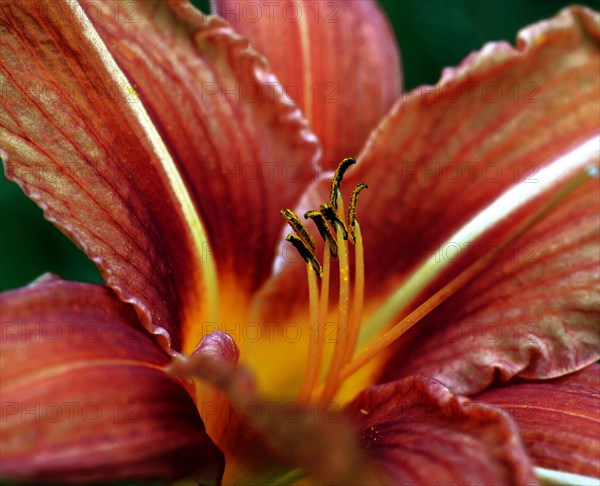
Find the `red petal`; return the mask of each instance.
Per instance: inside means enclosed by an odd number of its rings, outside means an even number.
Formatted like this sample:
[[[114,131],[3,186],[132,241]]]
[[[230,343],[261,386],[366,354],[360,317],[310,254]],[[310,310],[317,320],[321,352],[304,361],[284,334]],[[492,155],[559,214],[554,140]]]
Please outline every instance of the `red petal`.
[[[186,2],[143,1],[137,0],[128,3],[135,21],[127,22],[115,16],[111,4],[107,2],[92,20],[117,61],[132,82],[185,177],[195,203],[205,223],[220,270],[235,273],[235,284],[253,288],[268,276],[277,238],[284,224],[278,210],[295,204],[306,184],[311,180],[319,150],[315,137],[308,129],[299,109],[283,97],[281,88],[262,57],[249,46],[248,41],[234,32],[227,23],[217,17],[206,17]]]
[[[598,235],[600,203],[598,181],[593,180],[583,187],[567,202],[532,229],[513,246],[505,250],[493,265],[402,337],[384,374],[383,380],[387,381],[417,373],[429,375],[441,381],[456,393],[472,394],[480,391],[490,384],[496,375],[504,382],[515,376],[532,379],[553,378],[579,369],[600,358],[600,337],[598,333],[598,317],[600,313],[599,275],[600,245]]]
[[[536,173],[559,157],[598,134],[600,123],[599,31],[597,15],[589,10],[575,8],[564,11],[554,18],[524,29],[518,35],[516,49],[504,42],[487,44],[482,50],[467,57],[459,67],[445,70],[438,85],[417,90],[406,96],[378,128],[360,157],[355,171],[349,172],[345,185],[350,188],[359,182],[368,182],[370,189],[360,198],[358,213],[365,244],[366,287],[371,295],[391,289],[459,229],[510,187],[523,180],[536,182]],[[494,93],[502,93],[496,100]]]
[[[557,379],[544,382],[518,383],[488,391],[477,397],[478,400],[499,406],[510,413],[519,426],[521,434],[531,456],[537,465],[545,468],[592,476],[600,478],[600,418],[598,412],[600,408],[600,365],[594,363],[580,372]]]
[[[518,435],[518,430],[508,415],[495,407],[472,402],[465,398],[452,395],[445,387],[435,380],[422,377],[411,377],[401,381],[368,388],[346,407],[361,431],[363,445],[388,473],[396,484],[416,483],[421,484],[516,484],[535,483],[535,478]]]
[[[276,74],[286,89],[288,96],[299,104],[324,146],[323,166],[333,170],[343,158],[356,155],[365,141],[370,131],[387,112],[401,92],[402,80],[399,54],[392,31],[376,2],[371,0],[337,1],[324,2],[311,0],[300,2],[289,0],[279,2],[261,1],[243,3],[238,0],[215,0],[216,12],[231,23],[241,33],[249,39],[257,50],[266,55]]]
[[[76,242],[100,268],[107,284],[125,301],[133,303],[147,328],[162,338],[166,347],[180,348],[180,323],[197,318],[192,314],[202,310],[202,267],[206,265],[206,242],[200,222],[173,162],[131,87],[121,73],[80,8],[73,1],[45,1],[3,2],[0,17],[3,45],[3,61],[0,70],[3,98],[0,120],[1,132],[0,145],[8,154],[3,154],[8,178],[19,183],[25,192],[44,209],[45,216]]]
[[[2,321],[0,395],[2,399],[2,434],[0,438],[1,474],[3,478],[76,483],[140,480],[172,480],[183,477],[193,477],[214,483],[218,482],[223,470],[223,456],[206,434],[194,402],[182,384],[161,369],[170,360],[140,325],[132,308],[118,301],[108,288],[93,285],[72,283],[49,277],[27,287],[1,295]]]

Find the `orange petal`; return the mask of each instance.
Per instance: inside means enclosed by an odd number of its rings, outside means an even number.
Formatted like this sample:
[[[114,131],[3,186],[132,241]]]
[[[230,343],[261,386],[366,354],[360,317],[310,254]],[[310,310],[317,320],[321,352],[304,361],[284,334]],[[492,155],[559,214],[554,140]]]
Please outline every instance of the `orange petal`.
[[[370,131],[387,112],[401,92],[402,80],[399,52],[389,24],[374,0],[300,1],[285,0],[278,2],[264,1],[244,2],[237,0],[217,0],[213,2],[217,13],[229,21],[235,29],[247,37],[258,51],[265,54],[287,93],[301,107],[324,146],[323,167],[333,170],[343,158],[356,155],[366,140]]]
[[[8,178],[17,182],[28,196],[42,207],[46,217],[77,243],[99,267],[106,282],[124,300],[134,304],[145,326],[160,337],[166,349],[180,349],[180,324],[197,318],[197,312],[209,312],[202,296],[210,294],[211,287],[201,280],[210,275],[212,259],[206,253],[208,245],[203,229],[175,165],[142,106],[137,94],[121,72],[80,7],[72,1],[13,2],[3,3],[0,16],[3,34],[3,62],[0,68],[3,98],[0,114],[0,144]]]
[[[597,331],[600,308],[599,278],[600,252],[599,228],[600,194],[597,180],[591,180],[566,202],[503,252],[494,264],[403,336],[393,352],[382,379],[387,381],[419,373],[437,378],[456,393],[472,394],[481,391],[497,377],[505,382],[514,376],[531,379],[553,378],[577,370],[600,358],[600,336]]]
[[[67,282],[54,277],[45,277],[24,288],[2,294],[0,300],[2,311],[0,352],[2,425],[0,440],[1,476],[5,479],[22,479],[76,484],[133,480],[173,480],[184,476],[216,484],[223,472],[223,456],[206,434],[194,402],[184,387],[162,368],[170,359],[142,328],[132,307],[121,303],[107,287]]]
[[[548,469],[564,471],[600,478],[600,419],[598,413],[600,402],[600,365],[595,363],[581,371],[555,380],[526,383],[517,383],[491,390],[479,395],[476,399],[499,406],[510,413],[519,426],[522,438],[528,449],[530,455],[537,465]]]
[[[194,201],[206,225],[219,270],[224,273],[235,273],[236,284],[251,290],[268,276],[277,238],[284,223],[278,216],[280,208],[294,205],[306,184],[312,179],[319,150],[316,138],[308,129],[299,109],[285,98],[281,88],[264,59],[222,19],[204,15],[185,1],[154,1],[136,0],[128,3],[135,21],[128,22],[115,16],[111,4],[105,3],[91,20],[132,83],[185,177]]]
[[[463,397],[455,396],[437,381],[423,377],[411,377],[401,381],[368,388],[347,406],[347,411],[356,423],[361,433],[363,446],[397,484],[536,484],[532,469],[519,437],[517,428],[508,415],[497,408],[473,402]]]

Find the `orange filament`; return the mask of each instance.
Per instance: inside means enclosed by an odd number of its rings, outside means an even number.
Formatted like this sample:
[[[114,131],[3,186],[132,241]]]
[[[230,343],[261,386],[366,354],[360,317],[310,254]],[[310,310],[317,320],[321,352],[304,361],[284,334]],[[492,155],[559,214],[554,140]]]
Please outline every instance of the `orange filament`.
[[[354,293],[352,310],[348,333],[348,339],[346,351],[344,358],[344,365],[352,359],[356,346],[358,338],[364,302],[365,275],[364,270],[364,254],[362,236],[358,222],[355,220],[351,231],[353,235],[355,243]]]
[[[320,370],[323,348],[323,342],[320,338],[322,333],[321,328],[324,328],[324,319],[320,311],[322,307],[319,302],[317,277],[313,268],[310,264],[307,264],[307,272],[309,291],[309,329],[316,329],[316,336],[311,336],[309,340],[308,365],[304,380],[297,397],[297,401],[307,401],[310,396],[311,391],[314,387]],[[326,242],[325,247],[325,252],[326,260],[324,260],[323,282],[321,290],[329,286],[329,254]],[[321,294],[321,302],[323,296]]]
[[[321,286],[321,291],[319,305],[319,311],[318,332],[315,338],[317,342],[317,354],[316,371],[312,379],[309,389],[313,395],[317,385],[323,359],[323,350],[325,341],[326,323],[329,299],[329,295],[331,258],[331,253],[328,249],[328,243],[326,240],[324,249],[323,276]]]
[[[341,226],[336,224],[336,231],[338,250],[339,272],[340,277],[339,288],[338,318],[336,338],[336,342],[323,394],[321,398],[324,401],[329,401],[334,397],[339,385],[339,375],[344,363],[344,359],[346,355],[350,304],[350,273],[348,259],[348,244],[344,237]]]

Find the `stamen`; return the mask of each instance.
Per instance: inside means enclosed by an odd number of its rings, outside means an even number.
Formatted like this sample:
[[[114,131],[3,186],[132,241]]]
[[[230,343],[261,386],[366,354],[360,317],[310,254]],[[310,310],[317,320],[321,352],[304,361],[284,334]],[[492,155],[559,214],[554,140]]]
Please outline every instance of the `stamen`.
[[[330,205],[336,210],[338,209],[337,200],[337,194],[345,172],[349,166],[356,163],[356,159],[351,157],[342,160],[342,161],[336,170],[333,179],[330,192]]]
[[[297,250],[306,263],[311,265],[314,270],[319,278],[323,277],[322,276],[322,271],[321,266],[314,254],[306,245],[303,240],[296,236],[291,234],[287,235],[286,240],[294,245]]]
[[[353,243],[357,242],[356,241],[354,233],[354,224],[356,220],[356,211],[357,199],[358,195],[363,189],[368,188],[367,184],[361,183],[356,186],[351,195],[348,212],[347,220],[349,233]]]
[[[316,249],[315,240],[310,234],[305,226],[298,217],[292,210],[288,209],[282,209],[280,213],[304,243],[308,247],[314,251]]]
[[[329,221],[336,231],[337,235],[339,229],[343,234],[343,239],[346,240],[348,239],[348,231],[345,222],[340,218],[335,210],[331,206],[327,204],[323,204],[320,208],[321,214]],[[338,239],[338,250],[339,248],[339,237]]]
[[[358,222],[355,220],[353,225],[354,229],[353,232],[355,236],[355,248],[354,289],[353,304],[348,333],[347,346],[344,361],[344,365],[352,359],[356,347],[361,321],[362,313],[364,302],[364,286],[365,282],[364,263],[364,255],[362,235]]]
[[[313,329],[313,326],[317,325],[317,339],[309,338],[309,344],[307,368],[303,384],[300,389],[297,399],[300,403],[308,400],[319,370],[322,351],[322,347],[321,335],[319,332],[320,323],[319,318],[319,304],[317,278],[314,270],[311,265],[307,265],[307,274],[309,290],[309,328]]]
[[[346,355],[347,337],[349,314],[349,286],[350,282],[347,241],[344,238],[338,222],[336,230],[338,249],[339,273],[339,293],[338,316],[338,324],[336,338],[337,340],[334,349],[329,371],[325,381],[323,394],[321,400],[326,402],[331,400],[335,395],[340,383],[339,378],[340,372],[344,364],[344,359]]]
[[[331,232],[322,214],[316,210],[312,210],[305,213],[304,217],[307,219],[309,218],[313,220],[321,236],[326,243],[328,243],[332,258],[337,258],[337,253],[338,253],[336,241]]]

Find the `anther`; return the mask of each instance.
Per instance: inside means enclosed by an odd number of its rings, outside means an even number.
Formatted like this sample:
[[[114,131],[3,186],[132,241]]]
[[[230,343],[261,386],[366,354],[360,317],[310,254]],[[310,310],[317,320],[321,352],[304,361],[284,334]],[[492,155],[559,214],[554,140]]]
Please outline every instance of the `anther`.
[[[348,219],[347,217],[348,225],[348,229],[352,242],[356,244],[356,239],[354,231],[354,224],[356,220],[356,211],[357,199],[358,195],[363,189],[368,188],[367,184],[361,183],[356,186],[351,195],[348,211]]]
[[[292,210],[288,209],[282,209],[280,213],[307,247],[314,251],[316,248],[315,240],[310,234],[305,226],[298,217]]]
[[[336,170],[333,179],[331,187],[330,196],[330,205],[336,210],[338,209],[337,204],[337,194],[345,172],[349,166],[356,163],[356,159],[351,157],[342,160],[342,161]]]
[[[306,263],[311,265],[317,275],[321,280],[322,276],[322,270],[321,266],[313,252],[308,247],[302,239],[292,234],[288,234],[286,238],[288,242],[292,243]]]
[[[329,247],[330,253],[333,258],[337,258],[338,253],[336,240],[333,236],[323,216],[320,212],[315,210],[311,210],[304,214],[305,219],[311,218],[316,226],[323,240],[329,243]]]
[[[348,231],[346,225],[342,219],[338,215],[334,209],[328,204],[323,204],[320,208],[321,214],[329,221],[336,231],[338,227],[342,230],[344,240],[348,240]]]

